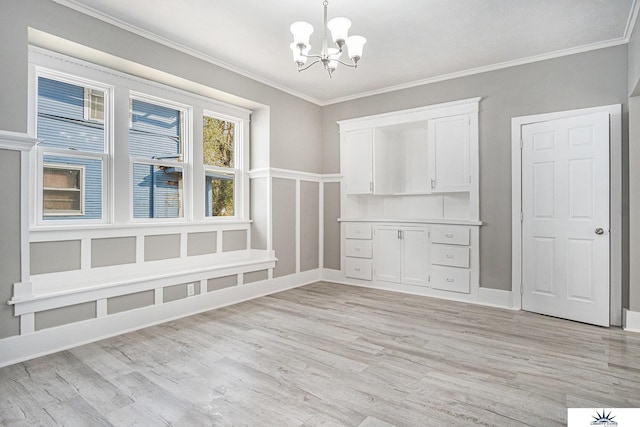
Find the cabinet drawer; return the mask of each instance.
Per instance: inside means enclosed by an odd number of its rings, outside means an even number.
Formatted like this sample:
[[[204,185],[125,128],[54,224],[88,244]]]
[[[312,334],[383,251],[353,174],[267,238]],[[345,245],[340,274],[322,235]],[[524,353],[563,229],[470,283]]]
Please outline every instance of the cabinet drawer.
[[[372,264],[370,259],[345,257],[345,276],[347,277],[365,280],[372,280]]]
[[[439,243],[459,245],[469,245],[470,241],[470,229],[466,227],[432,226],[430,231],[432,243]]]
[[[370,240],[372,237],[372,229],[370,224],[356,223],[345,223],[345,237],[348,239],[365,239]]]
[[[371,258],[372,256],[372,240],[366,240],[346,239],[346,257]]]
[[[469,268],[470,260],[470,247],[447,245],[433,244],[432,247],[431,259],[433,264],[448,266]]]
[[[470,293],[470,270],[462,268],[448,267],[433,265],[431,272],[431,279],[430,283],[432,288],[463,293]]]

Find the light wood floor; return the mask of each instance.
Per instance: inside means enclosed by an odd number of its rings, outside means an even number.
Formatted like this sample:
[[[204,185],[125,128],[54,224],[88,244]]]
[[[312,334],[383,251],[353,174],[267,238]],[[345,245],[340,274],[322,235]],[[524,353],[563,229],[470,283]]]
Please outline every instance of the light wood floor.
[[[367,426],[566,425],[566,407],[640,407],[640,335],[537,315],[327,283],[315,284],[139,331],[0,369],[0,423],[13,426],[56,425],[72,426],[129,425]]]

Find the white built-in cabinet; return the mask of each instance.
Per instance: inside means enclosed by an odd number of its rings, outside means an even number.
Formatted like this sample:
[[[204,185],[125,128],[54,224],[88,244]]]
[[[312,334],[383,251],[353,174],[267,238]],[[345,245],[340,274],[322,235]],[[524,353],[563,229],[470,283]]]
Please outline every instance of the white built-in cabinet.
[[[341,176],[342,270],[345,281],[367,286],[469,300],[477,297],[479,284],[479,236],[478,115],[480,97],[378,115],[340,121]]]
[[[428,229],[424,226],[412,226],[392,224],[375,225],[374,232],[373,251],[375,255],[373,263],[373,275],[376,280],[422,286],[427,285],[429,250]]]

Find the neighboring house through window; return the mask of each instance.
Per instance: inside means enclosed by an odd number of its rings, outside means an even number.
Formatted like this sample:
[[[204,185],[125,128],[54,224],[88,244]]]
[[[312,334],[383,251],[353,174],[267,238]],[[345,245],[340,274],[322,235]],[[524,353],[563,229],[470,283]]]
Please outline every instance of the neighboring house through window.
[[[38,76],[37,137],[41,141],[38,146],[38,161],[41,166],[40,221],[78,220],[77,219],[102,221],[104,214],[105,171],[109,162],[106,142],[104,105],[106,90],[87,86],[82,81],[66,76],[48,73],[43,71]],[[100,116],[100,121],[85,118],[87,91],[94,92],[94,98],[101,98],[100,105],[93,105],[94,117]]]
[[[129,147],[133,171],[133,218],[179,218],[184,216],[183,176],[184,172],[183,144],[183,121],[187,111],[138,98],[132,98],[130,112]]]

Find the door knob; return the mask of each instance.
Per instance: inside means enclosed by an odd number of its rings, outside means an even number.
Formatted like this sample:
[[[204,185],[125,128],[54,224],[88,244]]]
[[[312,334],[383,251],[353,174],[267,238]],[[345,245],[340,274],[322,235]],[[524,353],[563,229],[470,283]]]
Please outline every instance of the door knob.
[[[601,227],[595,229],[595,234],[599,235],[603,235],[604,233],[604,232],[603,228],[599,228]]]

